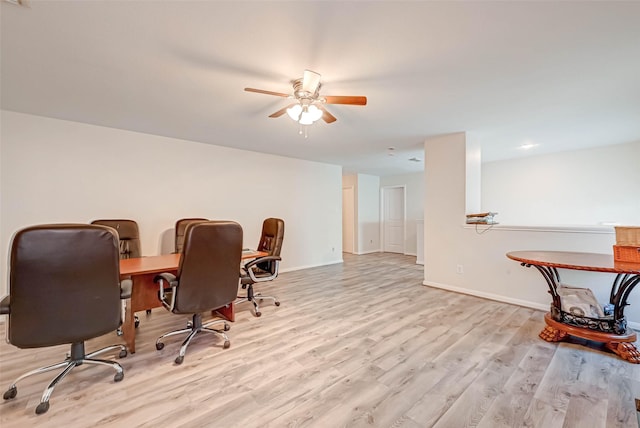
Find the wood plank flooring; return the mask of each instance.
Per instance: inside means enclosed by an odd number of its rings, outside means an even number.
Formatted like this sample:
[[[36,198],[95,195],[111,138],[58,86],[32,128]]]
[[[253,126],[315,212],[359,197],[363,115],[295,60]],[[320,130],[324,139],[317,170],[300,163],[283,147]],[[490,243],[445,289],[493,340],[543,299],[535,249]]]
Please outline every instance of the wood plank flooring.
[[[4,428],[35,426],[42,427],[388,427],[638,427],[635,398],[640,396],[640,366],[628,363],[594,344],[582,347],[581,342],[552,344],[537,338],[544,325],[543,312],[422,286],[422,266],[415,265],[415,257],[388,254],[344,255],[345,263],[282,274],[276,281],[257,287],[265,293],[279,296],[280,308],[265,300],[260,319],[253,316],[247,303],[240,304],[230,331],[231,348],[222,350],[222,341],[205,334],[193,340],[182,366],[173,365],[183,336],[168,338],[163,351],[155,351],[155,338],[164,332],[184,327],[188,317],[176,316],[159,307],[148,316],[140,312],[141,324],[137,331],[137,352],[119,361],[125,369],[125,380],[114,384],[112,369],[87,365],[75,369],[54,391],[49,412],[39,416],[34,413],[46,384],[55,376],[51,373],[29,377],[18,384],[18,397],[0,403],[0,425]],[[0,345],[0,386],[4,391],[18,375],[35,368],[63,360],[67,347],[21,350],[3,341]],[[88,351],[121,341],[114,333],[87,342]]]

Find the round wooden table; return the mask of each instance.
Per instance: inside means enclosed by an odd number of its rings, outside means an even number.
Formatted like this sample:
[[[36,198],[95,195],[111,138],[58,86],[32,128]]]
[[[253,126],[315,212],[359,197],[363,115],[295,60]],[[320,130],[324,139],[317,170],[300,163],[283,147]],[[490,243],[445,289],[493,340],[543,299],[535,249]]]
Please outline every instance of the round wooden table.
[[[615,262],[612,255],[592,253],[556,251],[516,251],[507,253],[508,258],[520,262],[522,266],[536,268],[546,281],[553,300],[550,313],[545,314],[546,326],[538,336],[551,343],[563,340],[569,335],[604,343],[606,347],[625,360],[636,364],[640,363],[640,353],[633,343],[637,338],[636,333],[627,327],[624,311],[629,294],[640,282],[640,263]],[[564,269],[611,273],[617,274],[611,286],[610,303],[614,306],[613,317],[606,321],[583,317],[577,317],[564,311],[557,290],[560,284],[560,277],[558,269]]]

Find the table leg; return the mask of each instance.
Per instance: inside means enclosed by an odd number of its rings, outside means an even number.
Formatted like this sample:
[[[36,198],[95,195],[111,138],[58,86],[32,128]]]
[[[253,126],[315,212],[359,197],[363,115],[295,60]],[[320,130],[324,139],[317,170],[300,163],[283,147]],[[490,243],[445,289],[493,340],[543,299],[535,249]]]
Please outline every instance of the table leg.
[[[623,334],[619,334],[607,333],[562,323],[553,319],[549,312],[543,317],[547,325],[539,335],[543,339],[550,342],[555,342],[563,340],[567,336],[573,336],[592,341],[603,343],[605,347],[613,352],[624,360],[636,364],[640,364],[640,353],[633,343],[637,340],[637,335],[633,330],[629,330]]]
[[[617,343],[613,342],[605,343],[605,347],[613,352],[619,356],[624,360],[628,361],[631,363],[640,364],[640,353],[637,349],[633,343],[625,342]]]
[[[235,320],[235,310],[234,305],[235,304],[231,303],[230,304],[217,309],[212,311],[212,315],[217,315],[229,321],[234,322]]]
[[[548,325],[539,333],[539,337],[544,340],[550,342],[558,342],[564,340],[568,334],[564,331]]]
[[[135,353],[135,316],[132,310],[132,306],[130,301],[128,301],[126,306],[125,313],[125,318],[122,327],[123,336],[129,353]]]

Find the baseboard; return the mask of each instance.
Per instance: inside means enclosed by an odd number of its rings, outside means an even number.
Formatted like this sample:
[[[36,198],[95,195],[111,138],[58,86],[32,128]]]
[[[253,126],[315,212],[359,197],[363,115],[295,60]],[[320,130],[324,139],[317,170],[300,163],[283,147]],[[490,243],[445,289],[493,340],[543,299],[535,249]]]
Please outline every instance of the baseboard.
[[[482,292],[435,282],[427,281],[423,281],[423,285],[431,287],[473,296],[479,297],[504,303],[512,304],[533,309],[541,310],[546,312],[549,311],[549,304],[544,304],[518,299],[511,298],[491,293]],[[634,330],[640,330],[640,323],[628,321],[628,326]]]
[[[331,265],[336,264],[343,263],[343,259],[341,257],[340,259],[333,261],[325,263],[321,263],[317,264],[300,266],[285,268],[287,269],[279,269],[280,273],[296,271],[306,269],[318,267]]]
[[[360,255],[364,255],[369,254],[382,252],[378,249],[375,250],[372,250],[366,251],[355,253],[353,254]]]

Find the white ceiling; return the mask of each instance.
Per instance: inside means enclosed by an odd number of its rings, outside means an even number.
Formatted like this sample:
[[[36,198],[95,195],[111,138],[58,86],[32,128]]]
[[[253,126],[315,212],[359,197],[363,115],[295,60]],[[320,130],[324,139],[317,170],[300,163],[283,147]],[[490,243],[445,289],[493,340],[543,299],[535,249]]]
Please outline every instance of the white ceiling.
[[[387,175],[421,170],[424,164],[407,161],[412,156],[423,157],[422,142],[429,136],[466,131],[481,143],[484,161],[640,140],[640,2],[490,2],[312,1],[284,2],[262,1],[30,1],[29,9],[1,2],[1,104],[3,109],[195,141],[342,165],[347,172]],[[267,117],[288,103],[287,99],[242,91],[244,86],[291,93],[291,80],[301,77],[305,67],[323,74],[321,95],[367,95],[368,106],[328,105],[338,121],[330,125],[320,121],[310,128],[307,140],[299,135],[297,125],[285,115],[275,120]],[[539,145],[527,153],[517,148],[528,141]],[[395,147],[396,156],[387,156],[387,147]]]

